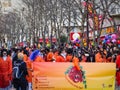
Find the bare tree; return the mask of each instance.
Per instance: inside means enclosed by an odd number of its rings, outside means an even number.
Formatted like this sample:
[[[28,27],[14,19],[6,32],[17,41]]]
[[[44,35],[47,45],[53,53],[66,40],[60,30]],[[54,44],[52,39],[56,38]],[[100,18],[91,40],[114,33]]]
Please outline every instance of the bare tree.
[[[87,35],[89,38],[89,34],[90,30],[94,33],[93,36],[93,38],[95,42],[95,38],[100,38],[102,29],[104,26],[105,19],[108,19],[110,22],[112,26],[114,26],[114,27],[116,31],[116,25],[114,20],[112,21],[110,21],[110,18],[112,18],[111,13],[110,15],[111,11],[109,10],[114,10],[116,5],[120,6],[119,3],[120,1],[118,0],[87,0],[86,2],[82,0],[22,0],[25,5],[26,9],[25,17],[26,21],[27,29],[28,29],[27,33],[29,33],[31,39],[33,38],[34,40],[32,41],[36,42],[36,36],[38,39],[41,35],[42,36],[44,43],[45,46],[45,38],[47,37],[49,38],[51,43],[52,43],[52,39],[54,35],[58,40],[58,44],[60,44],[60,38],[61,34],[64,34],[63,27],[66,27],[67,29],[67,36],[69,37],[70,31],[74,29],[72,28],[78,27],[80,31],[82,33],[81,37],[82,36],[81,40],[86,37],[85,33],[87,33]],[[86,22],[89,22],[90,19],[92,22],[92,24]],[[95,35],[95,33],[97,30],[97,35]],[[69,38],[68,37],[68,40],[69,42]],[[86,4],[86,5],[83,4],[87,3]],[[101,18],[99,17],[102,16]],[[86,31],[87,28],[87,32]]]
[[[111,25],[108,26],[114,27],[114,31],[116,31],[117,30],[116,25],[114,18],[112,18],[112,13],[111,15],[112,10],[114,10],[116,6],[120,7],[120,1],[118,0],[108,0],[110,1],[106,0],[100,0],[94,1],[96,0],[91,0],[90,3],[92,6],[90,7],[92,14],[89,15],[92,20],[93,23],[92,26],[89,24],[90,29],[93,31],[94,35],[95,38],[98,38],[98,42],[97,43],[99,44],[101,34],[102,30],[105,26],[105,20],[108,20]],[[97,30],[97,35],[95,35],[95,33]],[[93,40],[95,41],[95,39]]]

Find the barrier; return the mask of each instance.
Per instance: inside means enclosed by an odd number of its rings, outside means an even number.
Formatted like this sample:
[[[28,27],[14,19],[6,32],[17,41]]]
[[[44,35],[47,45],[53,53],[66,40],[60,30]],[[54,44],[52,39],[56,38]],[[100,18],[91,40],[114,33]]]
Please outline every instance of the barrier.
[[[116,67],[115,63],[80,63],[80,66],[81,70],[77,70],[73,65],[74,64],[67,62],[69,63],[62,63],[44,62],[34,62],[33,65],[33,82],[32,80],[33,86],[33,90],[114,90],[115,86],[115,79]]]

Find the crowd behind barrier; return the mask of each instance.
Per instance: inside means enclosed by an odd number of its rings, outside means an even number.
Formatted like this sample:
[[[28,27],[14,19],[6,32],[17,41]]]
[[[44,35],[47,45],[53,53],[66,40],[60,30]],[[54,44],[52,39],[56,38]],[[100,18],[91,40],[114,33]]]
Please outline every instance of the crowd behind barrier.
[[[70,46],[68,47],[64,45],[62,45],[59,47],[54,46],[51,48],[46,47],[42,48],[36,48],[30,47],[12,48],[10,50],[3,48],[0,51],[0,90],[10,90],[11,86],[12,86],[17,90],[32,90],[32,62],[73,62],[77,69],[80,69],[78,65],[79,62],[82,63],[92,62],[97,63],[116,63],[116,84],[119,89],[120,87],[120,49],[118,46],[118,45],[112,43],[108,45],[106,44],[100,45],[97,47],[91,46],[87,48],[85,47]],[[22,72],[21,77],[22,78],[16,79],[13,76],[13,69],[16,65],[17,63],[21,63],[22,61],[23,63],[20,67],[20,72]]]

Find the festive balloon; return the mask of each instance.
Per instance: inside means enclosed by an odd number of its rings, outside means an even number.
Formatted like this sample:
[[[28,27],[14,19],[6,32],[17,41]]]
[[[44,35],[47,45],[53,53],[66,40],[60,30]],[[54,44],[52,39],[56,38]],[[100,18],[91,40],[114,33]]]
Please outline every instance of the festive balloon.
[[[105,44],[107,42],[104,38],[103,43]]]
[[[110,40],[107,40],[107,44],[111,43],[110,42]]]
[[[111,35],[108,35],[108,39],[111,39]]]
[[[109,38],[108,34],[107,36],[106,34],[105,39],[108,40]]]
[[[74,40],[73,42],[75,45],[76,41],[76,40]]]
[[[78,39],[76,39],[76,43],[80,43],[80,40]]]
[[[120,44],[120,40],[117,40],[117,44]]]
[[[118,46],[120,49],[120,44]]]
[[[116,34],[112,34],[111,37],[112,39],[116,39],[117,38]]]
[[[80,41],[77,41],[77,43],[80,43]]]
[[[116,39],[113,39],[112,42],[115,43],[116,41]]]
[[[76,41],[77,42],[80,40],[77,38]]]
[[[81,42],[79,39],[79,44]]]

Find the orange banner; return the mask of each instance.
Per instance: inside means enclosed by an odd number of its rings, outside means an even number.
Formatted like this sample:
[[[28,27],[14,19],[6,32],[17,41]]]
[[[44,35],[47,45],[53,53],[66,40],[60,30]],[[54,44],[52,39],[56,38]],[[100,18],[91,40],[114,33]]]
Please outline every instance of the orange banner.
[[[115,77],[116,67],[115,63],[80,63],[80,67],[81,69],[80,71],[75,68],[72,63],[62,63],[44,62],[40,63],[36,62],[34,63],[33,64],[33,70],[34,68],[33,77],[33,90],[114,90],[115,86],[114,87],[115,81]]]

